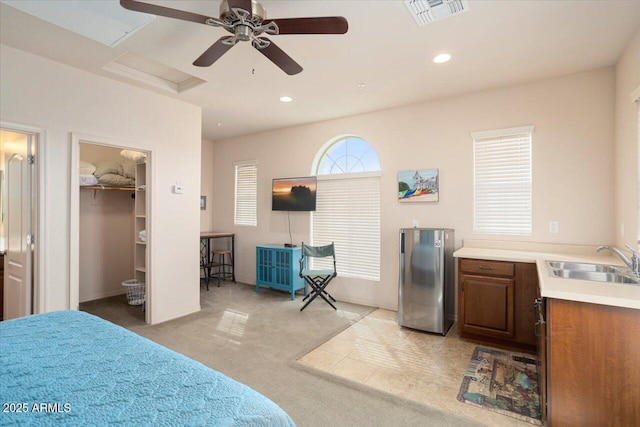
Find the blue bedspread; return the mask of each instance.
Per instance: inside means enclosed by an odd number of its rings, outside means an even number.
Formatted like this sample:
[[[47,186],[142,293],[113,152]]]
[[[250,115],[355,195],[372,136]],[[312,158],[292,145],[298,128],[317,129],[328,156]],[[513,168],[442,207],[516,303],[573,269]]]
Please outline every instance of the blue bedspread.
[[[86,313],[74,311],[63,311],[0,322],[0,425],[106,425],[193,426],[197,425],[234,426],[296,426],[290,417],[274,403],[254,390],[197,362],[116,325]]]

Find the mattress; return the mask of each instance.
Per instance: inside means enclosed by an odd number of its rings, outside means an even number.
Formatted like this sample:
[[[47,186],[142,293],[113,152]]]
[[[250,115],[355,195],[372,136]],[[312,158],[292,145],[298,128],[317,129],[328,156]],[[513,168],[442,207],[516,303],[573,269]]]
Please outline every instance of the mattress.
[[[199,426],[204,425],[227,426],[295,426],[294,422],[279,406],[256,391],[202,364],[111,323],[89,314],[76,311],[61,311],[0,322],[0,401],[1,407],[0,425],[74,425]]]

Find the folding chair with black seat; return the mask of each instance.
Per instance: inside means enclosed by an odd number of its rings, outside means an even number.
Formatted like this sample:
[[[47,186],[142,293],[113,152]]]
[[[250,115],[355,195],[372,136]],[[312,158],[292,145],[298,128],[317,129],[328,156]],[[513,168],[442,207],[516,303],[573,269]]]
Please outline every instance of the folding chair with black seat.
[[[300,310],[304,310],[311,302],[319,296],[335,310],[337,308],[331,303],[336,301],[325,289],[332,279],[337,276],[334,245],[333,241],[330,245],[322,246],[309,246],[302,243],[301,251],[302,255],[300,262],[300,277],[304,279],[311,289],[308,295],[304,297],[303,301],[307,301]],[[333,257],[333,269],[309,269],[309,258],[325,258],[328,257]]]

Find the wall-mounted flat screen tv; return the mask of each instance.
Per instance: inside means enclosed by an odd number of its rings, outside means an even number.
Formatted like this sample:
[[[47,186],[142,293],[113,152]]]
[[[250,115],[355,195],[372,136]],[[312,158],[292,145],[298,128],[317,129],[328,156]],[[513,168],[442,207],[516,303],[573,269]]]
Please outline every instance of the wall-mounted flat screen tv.
[[[272,188],[272,210],[277,211],[316,211],[316,191],[317,181],[316,177],[297,177],[295,178],[283,178],[273,179]]]

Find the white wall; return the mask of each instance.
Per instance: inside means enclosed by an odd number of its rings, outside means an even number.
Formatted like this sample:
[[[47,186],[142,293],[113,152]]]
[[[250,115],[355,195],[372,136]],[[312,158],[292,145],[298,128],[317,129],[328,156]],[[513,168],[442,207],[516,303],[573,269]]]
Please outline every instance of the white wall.
[[[69,260],[70,148],[72,132],[93,135],[120,141],[127,146],[152,150],[153,181],[151,229],[153,233],[150,239],[152,288],[152,323],[157,323],[199,310],[199,287],[198,266],[201,124],[201,111],[199,107],[98,76],[2,45],[0,51],[0,117],[6,121],[41,127],[46,130],[46,162],[45,166],[47,203],[45,224],[46,254],[45,310],[50,311],[69,308]],[[170,189],[177,181],[187,187],[184,195],[171,194]]]
[[[473,234],[473,164],[470,132],[534,124],[533,147],[533,235],[512,240],[590,244],[612,243],[614,223],[613,171],[614,107],[614,68],[605,68],[518,86],[486,91],[410,106],[215,142],[210,162],[214,175],[213,225],[216,230],[237,232],[237,276],[240,281],[255,284],[255,244],[288,242],[286,212],[271,212],[271,178],[309,175],[314,157],[325,142],[340,134],[357,134],[372,144],[380,155],[382,171],[381,281],[377,283],[338,277],[331,286],[333,295],[339,299],[395,309],[397,305],[397,276],[398,228],[411,226],[414,219],[419,220],[422,227],[450,227],[455,229],[457,246],[466,238],[506,239],[500,236]],[[234,177],[233,161],[259,159],[258,228],[238,227],[233,225]],[[417,168],[440,168],[440,202],[407,205],[397,202],[397,171]],[[309,240],[309,213],[291,213],[293,241]],[[548,221],[559,221],[560,233],[548,234]]]
[[[640,29],[627,47],[616,67],[616,104],[615,108],[616,124],[615,131],[616,135],[615,142],[616,151],[615,164],[616,174],[615,178],[616,222],[615,232],[617,244],[621,246],[625,244],[637,245],[638,237],[638,205],[639,201],[638,194],[639,189],[638,180],[638,157],[639,153],[637,104],[632,101],[631,94],[640,87]],[[621,229],[624,224],[624,236]]]

